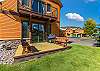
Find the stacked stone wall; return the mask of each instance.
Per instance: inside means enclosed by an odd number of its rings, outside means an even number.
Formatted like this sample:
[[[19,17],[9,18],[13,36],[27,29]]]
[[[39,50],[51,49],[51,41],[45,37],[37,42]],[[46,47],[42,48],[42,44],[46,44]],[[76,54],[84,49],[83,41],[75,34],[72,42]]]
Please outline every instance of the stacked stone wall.
[[[19,44],[20,46],[21,42],[20,40],[0,40],[0,64],[12,64],[14,61],[14,57],[16,50]]]

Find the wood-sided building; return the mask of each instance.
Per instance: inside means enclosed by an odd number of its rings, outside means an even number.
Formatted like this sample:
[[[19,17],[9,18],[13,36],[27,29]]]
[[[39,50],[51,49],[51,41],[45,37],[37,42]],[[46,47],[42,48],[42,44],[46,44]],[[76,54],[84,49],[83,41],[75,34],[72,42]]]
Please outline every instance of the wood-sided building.
[[[57,34],[55,35],[59,36],[60,30],[60,10],[62,6],[61,1],[57,2],[54,0],[5,0],[0,7],[1,7],[2,11],[0,14],[0,39],[2,40],[6,39],[4,40],[19,39],[31,39],[34,43],[34,41],[38,42],[42,41],[46,39],[47,35],[52,34]]]
[[[63,32],[64,36],[69,37],[83,37],[84,35],[84,29],[83,29],[79,27],[70,26],[66,27],[61,27],[62,30],[64,28]]]
[[[21,40],[29,40],[31,42],[40,42],[45,41],[47,40],[47,36],[50,34],[54,34],[58,36],[59,36],[60,32],[60,10],[62,6],[62,3],[58,0],[4,0],[4,1],[0,3],[0,47],[4,47],[4,46],[8,47],[8,44],[10,48],[12,46],[17,47],[20,43],[21,45]]]

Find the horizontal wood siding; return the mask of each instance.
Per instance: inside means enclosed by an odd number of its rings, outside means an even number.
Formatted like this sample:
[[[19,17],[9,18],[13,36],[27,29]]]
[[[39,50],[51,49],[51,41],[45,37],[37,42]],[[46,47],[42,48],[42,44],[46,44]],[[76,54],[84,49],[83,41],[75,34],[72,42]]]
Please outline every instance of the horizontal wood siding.
[[[18,12],[17,11],[17,0],[5,0],[2,4],[2,9],[5,10],[10,10]]]
[[[12,15],[4,14],[1,13],[0,16],[0,39],[8,39],[15,38],[13,39],[17,38],[15,39],[20,38],[21,38],[21,21],[19,17],[17,16]]]
[[[17,39],[21,38],[21,21],[19,17],[19,16],[11,14],[9,11],[17,12],[17,0],[5,0],[4,3],[3,1],[1,6],[0,4],[0,8],[2,8],[2,10],[5,10],[9,12],[10,13],[0,13],[0,40],[3,40],[6,39],[4,40],[9,39]]]

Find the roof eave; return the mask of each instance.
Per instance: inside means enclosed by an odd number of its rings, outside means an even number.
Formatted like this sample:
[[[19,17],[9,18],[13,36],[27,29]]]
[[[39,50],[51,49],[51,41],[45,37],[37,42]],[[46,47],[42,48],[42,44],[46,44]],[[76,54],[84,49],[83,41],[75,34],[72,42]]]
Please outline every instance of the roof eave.
[[[61,9],[63,7],[62,3],[60,2],[62,1],[56,2],[53,0],[48,0],[55,3],[59,5]]]

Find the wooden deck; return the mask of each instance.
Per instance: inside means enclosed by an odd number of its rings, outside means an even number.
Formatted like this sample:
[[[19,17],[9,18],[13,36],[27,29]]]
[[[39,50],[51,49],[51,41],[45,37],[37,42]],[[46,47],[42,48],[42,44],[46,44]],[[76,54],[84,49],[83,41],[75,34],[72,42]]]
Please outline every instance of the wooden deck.
[[[64,47],[53,43],[43,42],[41,43],[33,43],[32,46],[35,46],[36,49],[40,51],[38,52],[41,52],[51,50],[62,48],[64,48]],[[16,56],[24,55],[22,53],[23,50],[22,45],[19,45],[16,51],[15,57]]]
[[[60,51],[64,51],[64,50],[72,48],[70,46],[66,46],[68,47],[54,49],[53,50],[49,50],[40,52],[31,53],[18,56],[15,56],[14,59],[14,63],[23,62],[24,61],[28,61],[32,59],[37,59],[50,54],[56,53]]]

